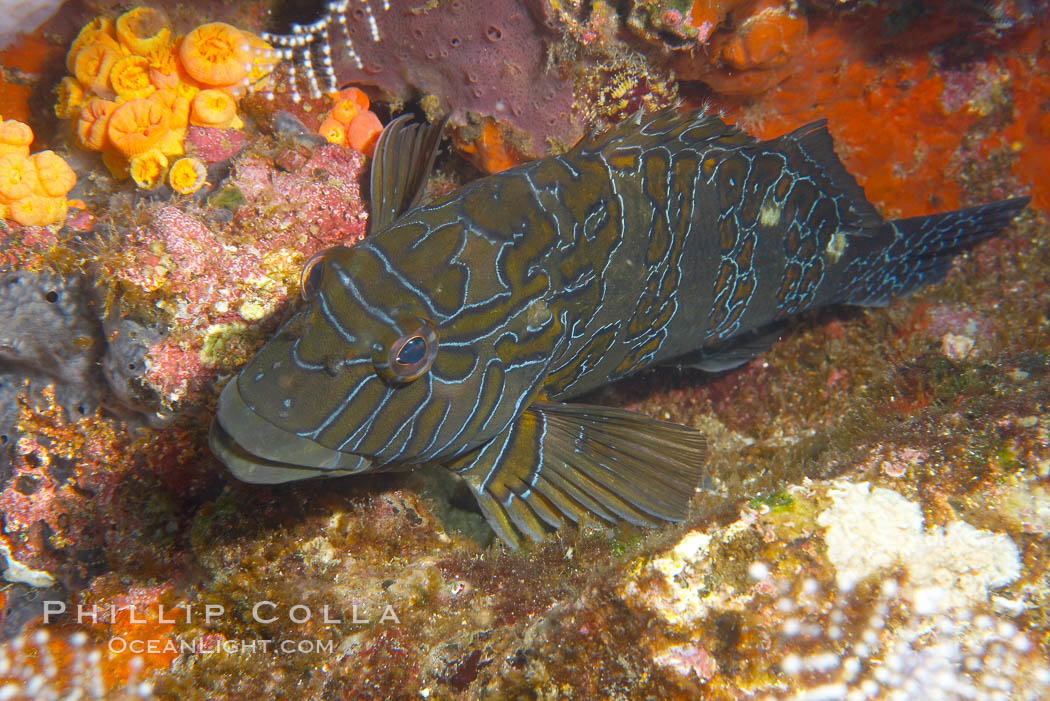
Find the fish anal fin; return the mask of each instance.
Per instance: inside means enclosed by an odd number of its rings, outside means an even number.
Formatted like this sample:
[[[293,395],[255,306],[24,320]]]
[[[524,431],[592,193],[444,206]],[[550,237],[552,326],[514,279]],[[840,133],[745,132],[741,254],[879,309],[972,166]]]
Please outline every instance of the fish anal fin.
[[[477,449],[445,465],[462,476],[477,498],[479,505],[493,529],[510,547],[519,548],[523,536],[538,542],[547,531],[594,517],[610,523],[619,520],[652,527],[663,521],[684,520],[705,460],[707,444],[695,429],[661,421],[617,408],[540,402],[533,403],[504,433]]]
[[[370,209],[369,232],[377,232],[397,220],[403,213],[417,204],[424,190],[440,144],[446,120],[441,120],[428,124],[411,121],[413,116],[405,114],[393,119],[382,131],[377,141],[371,168],[370,183]]]

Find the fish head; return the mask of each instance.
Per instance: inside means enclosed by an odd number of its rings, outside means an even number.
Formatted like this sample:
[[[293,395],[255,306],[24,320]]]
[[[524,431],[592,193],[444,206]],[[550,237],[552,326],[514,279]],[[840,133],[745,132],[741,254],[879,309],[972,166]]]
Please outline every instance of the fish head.
[[[434,262],[434,278],[411,282],[383,270],[385,260],[365,242],[352,248],[335,247],[315,256],[302,270],[302,306],[223,390],[211,435],[212,450],[242,481],[273,483],[319,476],[336,476],[410,466],[464,452],[494,437],[513,417],[519,399],[539,375],[538,371],[523,385],[514,368],[508,373],[494,343],[475,343],[477,319],[458,317],[426,297],[440,297],[442,263]]]

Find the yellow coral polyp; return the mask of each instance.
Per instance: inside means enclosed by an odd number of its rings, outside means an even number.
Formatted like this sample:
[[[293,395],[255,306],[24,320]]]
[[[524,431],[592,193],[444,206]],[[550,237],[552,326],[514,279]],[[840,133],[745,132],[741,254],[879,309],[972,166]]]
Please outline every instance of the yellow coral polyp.
[[[147,99],[135,99],[119,105],[110,116],[107,128],[107,136],[113,147],[126,156],[131,157],[141,154],[155,147],[170,125],[170,111],[162,105]]]
[[[137,7],[123,14],[117,19],[115,27],[116,34],[121,43],[131,52],[140,56],[144,56],[169,44],[172,36],[170,22],[164,12],[158,9],[147,7]]]
[[[103,97],[112,97],[113,93],[110,83],[110,73],[113,67],[123,56],[123,52],[115,39],[104,34],[98,34],[93,41],[78,51],[73,60],[73,71],[75,78],[92,92]]]
[[[243,123],[236,113],[236,101],[227,93],[218,89],[207,89],[199,91],[191,103],[189,121],[191,125],[218,128],[243,128]]]
[[[26,157],[29,152],[29,147],[33,140],[34,136],[31,128],[25,123],[13,119],[0,122],[0,155],[14,154]]]
[[[103,16],[98,16],[82,28],[72,43],[66,57],[66,65],[69,72],[74,74],[74,60],[78,52],[86,46],[96,41],[99,36],[108,36],[115,39],[114,23],[110,18]]]
[[[319,134],[331,143],[342,145],[346,142],[346,125],[334,118],[328,117],[321,125],[319,129]]]
[[[152,149],[131,158],[129,162],[129,171],[132,178],[137,185],[144,189],[151,189],[159,183],[168,167],[168,158],[158,150]]]
[[[63,197],[75,186],[77,178],[75,173],[65,160],[52,151],[46,150],[32,155],[31,160],[36,170],[40,187],[42,194],[52,197]]]
[[[168,181],[173,190],[181,194],[191,194],[201,189],[206,181],[207,171],[202,161],[194,157],[186,157],[176,160],[172,165],[168,174]]]
[[[149,65],[150,81],[160,89],[169,88],[173,89],[177,87],[180,81],[180,66],[174,46],[168,45],[149,53],[146,57]]]
[[[9,211],[8,216],[17,223],[24,226],[47,226],[61,223],[65,220],[68,209],[68,203],[64,197],[50,197],[38,195],[31,195],[11,203],[8,207]]]
[[[356,100],[352,99],[344,99],[337,102],[333,107],[330,113],[330,117],[336,120],[344,125],[348,125],[355,117],[367,107],[362,108]]]
[[[57,117],[61,119],[69,119],[74,117],[78,114],[86,99],[85,90],[78,80],[70,76],[65,76],[56,88],[56,104],[54,110]]]
[[[11,203],[37,193],[40,188],[37,173],[32,161],[24,155],[11,153],[0,157],[0,198],[7,203]]]
[[[97,97],[93,97],[86,102],[79,112],[74,130],[80,145],[86,150],[101,151],[108,145],[108,123],[111,116],[117,106],[114,102]]]
[[[124,100],[129,100],[147,97],[157,89],[151,80],[148,60],[144,56],[130,55],[122,58],[115,63],[110,73],[111,86],[118,97]]]
[[[234,85],[243,81],[248,75],[252,62],[251,48],[248,40],[242,32],[233,26],[219,22],[203,24],[184,36],[179,46],[179,54],[182,64],[189,76],[203,84],[217,87]]]

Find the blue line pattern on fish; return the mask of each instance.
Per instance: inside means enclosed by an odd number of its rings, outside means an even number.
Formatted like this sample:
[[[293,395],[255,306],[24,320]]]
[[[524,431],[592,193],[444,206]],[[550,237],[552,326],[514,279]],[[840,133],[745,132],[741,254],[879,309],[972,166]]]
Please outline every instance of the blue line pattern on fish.
[[[932,216],[885,222],[838,159],[823,121],[762,143],[709,114],[667,110],[631,119],[604,134],[587,136],[569,152],[488,176],[424,205],[417,204],[441,137],[442,124],[422,125],[398,117],[382,133],[373,165],[371,235],[352,248],[335,247],[316,256],[303,268],[304,305],[223,390],[212,432],[211,447],[239,479],[264,484],[435,464],[462,475],[498,536],[512,546],[589,517],[647,525],[683,519],[701,476],[706,441],[694,429],[611,408],[566,401],[657,363],[717,371],[742,364],[775,342],[787,318],[806,310],[832,304],[879,305],[944,276],[955,254],[1003,228],[1028,202],[1023,197]]]

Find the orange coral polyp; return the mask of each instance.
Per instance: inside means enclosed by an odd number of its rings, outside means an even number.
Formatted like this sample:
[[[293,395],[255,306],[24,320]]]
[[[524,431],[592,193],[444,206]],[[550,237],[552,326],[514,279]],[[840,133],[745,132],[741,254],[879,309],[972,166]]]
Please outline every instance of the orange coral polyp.
[[[113,21],[107,17],[101,16],[94,19],[82,28],[72,43],[66,57],[67,72],[74,73],[74,60],[77,54],[81,49],[97,40],[99,36],[107,36],[111,38],[115,38]]]
[[[344,125],[348,125],[358,114],[367,109],[367,106],[363,108],[354,99],[342,99],[335,103],[330,113],[330,117],[336,120]]]
[[[8,203],[13,203],[34,194],[39,191],[40,186],[36,170],[31,160],[19,154],[8,154],[0,158],[0,198]]]
[[[32,142],[34,137],[32,130],[28,125],[20,121],[11,119],[0,123],[0,155],[14,154],[26,157],[29,152],[29,146]]]
[[[350,147],[370,157],[373,155],[375,145],[382,128],[381,122],[373,112],[367,110],[355,116],[347,128],[346,141]]]
[[[130,55],[122,58],[115,63],[110,73],[110,82],[118,97],[128,100],[147,97],[155,91],[157,87],[151,82],[149,63],[147,58],[135,55]]]
[[[151,82],[159,88],[176,88],[180,81],[181,66],[177,57],[176,51],[173,46],[169,45],[150,52],[146,57],[149,65],[149,74]]]
[[[75,132],[80,145],[87,150],[102,151],[108,144],[107,128],[110,117],[117,106],[114,102],[97,97],[93,97],[86,102],[79,112],[75,128]]]
[[[207,171],[202,161],[194,157],[185,157],[177,160],[172,164],[168,176],[169,184],[174,191],[183,194],[191,194],[201,189],[206,181]]]
[[[168,18],[161,10],[147,7],[137,7],[121,15],[116,21],[115,30],[120,42],[132,52],[140,56],[146,56],[151,52],[166,46],[171,42],[171,27]]]
[[[360,111],[368,110],[370,106],[370,100],[367,95],[363,91],[356,87],[348,87],[336,93],[332,96],[336,104],[347,100],[356,104]]]
[[[169,128],[171,116],[170,111],[162,105],[147,99],[135,99],[118,106],[110,117],[107,128],[107,135],[110,143],[125,156],[132,157],[145,152],[154,147]]]
[[[65,76],[56,88],[56,102],[54,110],[57,117],[61,119],[69,119],[76,116],[86,100],[86,94],[82,85],[74,78],[70,76]]]
[[[152,189],[160,182],[168,165],[168,158],[158,150],[152,149],[131,158],[129,162],[129,171],[132,178],[139,187],[145,189]]]
[[[215,22],[199,26],[184,37],[179,46],[179,55],[183,66],[190,77],[206,85],[215,86],[230,86],[244,81],[248,75],[252,62],[252,57],[249,41],[239,29],[225,23]]]
[[[107,98],[113,94],[109,81],[110,73],[114,65],[122,58],[123,54],[118,43],[108,35],[98,34],[94,41],[78,51],[73,61],[73,72],[75,77],[93,93]]]
[[[75,186],[77,179],[75,173],[65,160],[51,150],[37,152],[31,158],[37,173],[41,193],[51,197],[63,197]]]
[[[318,131],[319,135],[325,138],[328,142],[343,145],[346,141],[346,134],[347,128],[345,124],[334,118],[328,117],[321,125]]]
[[[49,197],[37,195],[31,195],[9,204],[9,217],[21,226],[46,226],[62,223],[65,219],[68,209],[68,205],[64,197]]]
[[[238,124],[239,120],[236,113],[236,103],[232,96],[221,90],[215,89],[207,89],[199,91],[191,103],[189,120],[191,124],[198,126],[224,128]]]

